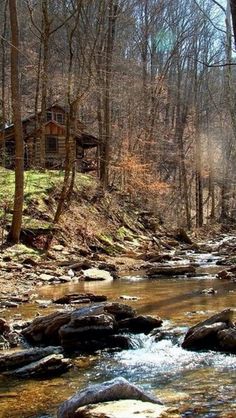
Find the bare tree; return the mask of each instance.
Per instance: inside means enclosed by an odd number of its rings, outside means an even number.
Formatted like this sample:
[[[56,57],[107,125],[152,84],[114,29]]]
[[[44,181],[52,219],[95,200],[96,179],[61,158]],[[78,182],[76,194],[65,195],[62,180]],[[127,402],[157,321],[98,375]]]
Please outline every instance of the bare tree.
[[[11,33],[11,87],[12,105],[15,134],[15,192],[12,225],[8,237],[8,241],[15,243],[19,242],[22,223],[23,204],[24,196],[24,148],[22,127],[21,118],[21,96],[19,78],[19,32],[17,11],[16,4],[16,0],[9,0],[10,21]]]

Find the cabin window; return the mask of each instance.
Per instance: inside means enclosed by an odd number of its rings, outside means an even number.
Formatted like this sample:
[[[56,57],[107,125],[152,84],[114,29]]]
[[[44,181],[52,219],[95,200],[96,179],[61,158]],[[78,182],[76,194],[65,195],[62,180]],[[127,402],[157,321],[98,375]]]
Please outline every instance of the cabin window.
[[[58,138],[54,136],[48,136],[47,135],[45,144],[46,152],[47,153],[57,153],[58,151]]]
[[[64,115],[61,113],[56,113],[55,116],[56,123],[57,122],[60,124],[64,124]]]
[[[52,112],[46,112],[46,118],[47,122],[52,120]]]

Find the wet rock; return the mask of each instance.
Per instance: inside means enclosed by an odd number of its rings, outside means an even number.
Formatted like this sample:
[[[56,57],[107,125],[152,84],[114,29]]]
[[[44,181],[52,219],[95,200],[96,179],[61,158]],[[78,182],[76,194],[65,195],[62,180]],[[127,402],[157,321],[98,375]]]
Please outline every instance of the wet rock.
[[[45,308],[46,308],[53,303],[52,302],[51,300],[35,300],[35,304],[36,303],[40,306],[38,307]]]
[[[5,299],[1,299],[0,302],[0,307],[13,308],[18,308],[19,304],[15,302],[13,302],[9,300]]]
[[[99,349],[108,348],[113,348],[117,346],[118,338],[114,338],[118,328],[117,321],[135,316],[135,311],[130,307],[126,305],[115,303],[102,304],[80,309],[72,312],[70,322],[66,325],[60,328],[59,333],[62,345],[65,349],[70,350],[78,349],[79,350],[92,352]],[[118,343],[119,348],[124,345],[124,339]],[[126,339],[125,348],[129,345]]]
[[[196,272],[196,267],[192,265],[157,265],[150,268],[147,273],[149,278],[158,275],[170,276],[183,275]]]
[[[136,417],[145,418],[162,418],[167,417],[169,418],[174,416],[176,417],[180,417],[180,414],[173,415],[170,409],[166,407],[149,402],[145,402],[138,400],[121,400],[110,402],[106,402],[97,404],[93,404],[78,408],[73,417],[78,418],[116,418],[127,417],[128,412],[128,418],[138,418]]]
[[[139,299],[139,298],[135,296],[122,295],[121,294],[120,299],[130,301],[135,301]]]
[[[48,346],[50,347],[42,348],[35,348],[21,351],[10,354],[7,354],[0,356],[0,372],[20,368],[31,363],[39,360],[49,355],[54,354],[58,354],[62,353],[62,348],[60,347]]]
[[[114,316],[116,321],[120,321],[120,320],[128,318],[132,318],[136,315],[136,311],[131,307],[130,306],[118,303],[109,303],[104,305],[104,311],[109,313],[113,315]]]
[[[8,332],[10,331],[10,327],[7,322],[4,318],[0,318],[0,334],[3,334],[4,332]]]
[[[58,281],[59,279],[60,283],[68,283],[72,281],[72,277],[68,275],[62,275],[64,276],[59,276]]]
[[[201,292],[201,294],[212,295],[217,294],[217,291],[216,290],[212,288],[207,288],[209,289],[203,289]]]
[[[95,295],[91,293],[82,293],[84,294],[78,293],[69,293],[71,294],[67,294],[53,301],[54,303],[61,304],[81,303],[94,302],[103,302],[107,300],[107,297],[103,295]]]
[[[60,344],[60,340],[58,332],[61,327],[69,322],[71,316],[71,312],[62,311],[64,312],[55,312],[49,315],[45,316],[40,316],[34,319],[29,326],[25,328],[22,332],[24,336],[30,343],[37,344]]]
[[[11,331],[6,334],[5,335],[6,338],[9,344],[10,348],[17,347],[20,343],[21,340],[19,335],[18,333],[14,331]]]
[[[141,315],[136,317],[123,320],[118,322],[119,329],[123,330],[127,330],[133,333],[143,333],[147,334],[153,330],[155,328],[157,328],[161,326],[163,322],[160,318],[156,318],[149,316],[143,316]]]
[[[199,323],[193,327],[189,329],[187,333],[183,342],[182,347],[187,349],[196,350],[209,349],[217,351],[221,351],[234,352],[235,348],[235,331],[236,329],[233,323],[233,312],[231,309],[227,309],[215,315],[204,321]]]
[[[22,334],[30,343],[37,344],[55,344],[62,345],[67,351],[92,352],[102,349],[126,349],[132,346],[130,338],[119,334],[126,330],[135,333],[143,332],[147,333],[154,328],[159,327],[162,323],[161,318],[156,318],[140,316],[136,317],[136,311],[130,306],[118,303],[101,303],[95,305],[70,311],[56,312],[46,316],[40,316],[36,318],[27,326],[22,330]],[[64,303],[71,299],[73,304],[76,300],[78,294],[70,294],[69,299],[65,299],[68,295],[59,300]],[[85,295],[93,298],[94,295],[90,294]]]
[[[113,276],[110,273],[110,272],[96,268],[89,268],[91,269],[84,270],[83,273],[83,279],[86,281],[105,281],[103,280],[109,281],[113,280]]]
[[[0,335],[0,350],[5,350],[10,348],[9,343],[6,338],[2,335]]]
[[[219,341],[219,345],[222,350],[228,352],[235,354],[236,354],[236,327],[232,328],[230,328],[219,331],[217,336]]]
[[[59,408],[57,414],[57,418],[78,418],[78,415],[76,415],[76,411],[81,407],[86,405],[112,401],[123,399],[133,399],[152,403],[161,405],[161,403],[158,399],[153,396],[146,393],[134,385],[129,383],[126,379],[120,377],[113,380],[99,384],[91,386],[77,393],[73,396],[64,402]]]
[[[59,375],[67,371],[71,366],[71,362],[68,358],[64,358],[62,354],[53,354],[39,360],[29,364],[13,371],[8,372],[4,373],[10,375],[20,378],[45,377]]]
[[[220,271],[217,275],[217,277],[223,280],[232,280],[235,276],[231,271],[225,270]]]
[[[72,313],[71,321],[70,323],[61,327],[59,331],[62,346],[67,349],[73,349],[77,348],[81,350],[86,349],[90,350],[100,348],[99,340],[103,340],[108,336],[114,333],[115,322],[113,317],[109,315],[101,314],[87,316],[89,315],[76,315],[75,318]],[[96,340],[98,342],[96,345]]]

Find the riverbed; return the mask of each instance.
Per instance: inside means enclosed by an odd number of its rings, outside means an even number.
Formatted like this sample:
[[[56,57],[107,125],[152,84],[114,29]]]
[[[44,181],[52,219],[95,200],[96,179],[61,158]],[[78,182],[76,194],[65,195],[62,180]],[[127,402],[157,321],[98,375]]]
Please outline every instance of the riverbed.
[[[163,278],[147,279],[141,272],[123,276],[121,279],[110,282],[86,282],[44,287],[37,290],[41,299],[55,298],[70,292],[92,292],[106,295],[109,301],[117,301],[130,304],[140,313],[160,316],[164,321],[163,328],[168,331],[166,337],[160,341],[155,341],[155,336],[137,335],[133,337],[133,349],[119,352],[107,352],[85,357],[78,357],[74,368],[60,377],[51,379],[23,381],[1,377],[0,418],[52,418],[56,416],[57,405],[76,391],[92,383],[98,383],[118,376],[122,376],[155,394],[167,405],[179,409],[182,417],[232,418],[236,416],[236,398],[235,394],[236,372],[236,356],[212,352],[197,353],[184,350],[179,346],[188,327],[226,308],[235,308],[236,294],[236,283],[216,279],[216,273],[219,268],[215,265],[216,259],[209,254],[195,256],[195,260],[201,265],[194,277]],[[32,318],[37,312],[44,315],[51,312],[52,308],[41,309],[33,304],[27,304],[16,310],[12,309],[11,314],[21,313],[23,318]],[[119,299],[121,295],[131,296],[138,299],[128,301]],[[215,294],[201,294],[202,290],[210,288],[215,290]]]

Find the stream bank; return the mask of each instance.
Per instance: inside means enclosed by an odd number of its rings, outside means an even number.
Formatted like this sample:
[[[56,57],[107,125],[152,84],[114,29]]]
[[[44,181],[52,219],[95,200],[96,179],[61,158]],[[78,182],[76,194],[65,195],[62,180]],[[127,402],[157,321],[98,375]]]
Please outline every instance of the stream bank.
[[[226,308],[235,308],[235,284],[233,280],[219,280],[216,275],[219,271],[229,267],[220,265],[225,254],[225,236],[219,241],[202,245],[202,251],[194,250],[185,244],[180,244],[177,249],[164,250],[169,256],[169,261],[163,260],[162,265],[193,264],[196,268],[195,273],[177,276],[164,276],[160,274],[148,279],[146,274],[150,261],[141,260],[141,270],[119,273],[120,278],[112,281],[79,281],[74,278],[68,282],[37,287],[37,295],[28,302],[18,306],[4,309],[7,320],[14,319],[15,315],[21,315],[21,320],[30,319],[36,315],[44,315],[61,308],[72,309],[76,307],[52,305],[42,307],[37,301],[57,299],[69,293],[89,293],[105,295],[109,301],[116,302],[124,301],[137,310],[139,315],[160,315],[164,320],[165,337],[157,342],[154,337],[143,334],[132,337],[133,349],[112,353],[104,351],[89,355],[79,355],[73,367],[64,375],[53,379],[20,381],[14,378],[1,377],[1,388],[3,392],[1,400],[4,417],[54,417],[58,404],[79,389],[93,383],[101,382],[119,376],[125,377],[130,381],[156,393],[166,405],[178,407],[183,417],[229,417],[234,408],[235,356],[209,352],[205,353],[187,352],[180,347],[188,327]],[[38,394],[37,401],[32,402],[33,392]],[[215,293],[202,292],[213,288]],[[209,389],[207,393],[204,384],[208,384]],[[227,393],[222,389],[220,393],[222,387],[227,387]],[[223,404],[219,399],[225,399]]]

